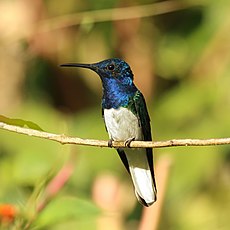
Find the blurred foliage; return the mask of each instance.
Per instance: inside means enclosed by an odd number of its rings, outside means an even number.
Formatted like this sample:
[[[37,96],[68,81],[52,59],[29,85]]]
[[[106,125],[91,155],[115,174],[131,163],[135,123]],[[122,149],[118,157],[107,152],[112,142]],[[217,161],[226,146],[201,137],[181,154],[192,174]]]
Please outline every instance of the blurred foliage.
[[[131,66],[135,75],[135,82],[146,97],[152,123],[153,136],[155,140],[182,138],[208,138],[229,137],[230,113],[229,77],[230,67],[230,16],[228,0],[206,1],[174,0],[175,3],[188,5],[185,9],[143,18],[138,14],[135,19],[112,21],[112,16],[102,22],[93,21],[97,10],[154,3],[148,0],[124,1],[113,0],[83,1],[40,0],[32,1],[26,0],[14,1],[1,0],[0,5],[1,12],[0,19],[0,74],[1,96],[0,107],[1,121],[44,130],[55,133],[63,133],[84,138],[107,139],[100,108],[101,87],[99,78],[93,73],[84,70],[68,69],[60,69],[59,64],[67,62],[95,62],[103,59],[117,56],[126,60]],[[15,221],[20,224],[20,218],[31,221],[30,209],[24,211],[28,204],[28,200],[44,178],[48,177],[51,171],[56,172],[74,155],[75,170],[68,182],[54,199],[47,206],[33,223],[38,229],[103,229],[100,224],[102,220],[99,216],[111,216],[117,224],[113,229],[138,229],[141,216],[141,208],[136,202],[129,178],[114,149],[85,147],[65,146],[45,140],[27,137],[1,130],[0,135],[0,203],[12,203],[25,213]],[[185,147],[154,150],[156,161],[161,155],[168,154],[173,158],[173,162],[162,213],[160,219],[159,229],[210,229],[230,229],[229,215],[230,203],[230,148],[226,146],[219,147]],[[102,195],[110,184],[103,183],[98,194],[94,191],[99,176],[108,174],[114,179],[114,188],[110,199]],[[69,23],[73,15],[83,11],[79,23]],[[52,19],[60,19],[65,16],[60,26],[52,27]],[[105,208],[106,199],[111,201]],[[111,219],[104,223],[112,225]],[[156,1],[157,5],[164,1]],[[46,31],[41,29],[46,25]],[[38,202],[35,196],[34,203]]]
[[[99,210],[91,203],[82,199],[70,198],[66,197],[62,197],[62,198],[54,200],[44,211],[39,217],[36,224],[39,226],[51,226],[57,223],[57,221],[60,223],[69,219],[75,219],[78,221],[82,219],[87,219],[89,222],[92,217],[99,214]]]

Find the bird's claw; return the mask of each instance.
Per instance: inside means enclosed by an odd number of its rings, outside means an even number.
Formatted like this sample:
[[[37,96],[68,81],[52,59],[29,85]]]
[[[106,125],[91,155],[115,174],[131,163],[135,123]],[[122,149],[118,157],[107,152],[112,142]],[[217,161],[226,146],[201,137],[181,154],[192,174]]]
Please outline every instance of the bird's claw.
[[[108,147],[112,148],[112,145],[113,139],[110,139],[108,142]]]
[[[135,137],[131,138],[130,138],[125,141],[125,146],[130,148],[130,146],[131,142],[135,140]]]

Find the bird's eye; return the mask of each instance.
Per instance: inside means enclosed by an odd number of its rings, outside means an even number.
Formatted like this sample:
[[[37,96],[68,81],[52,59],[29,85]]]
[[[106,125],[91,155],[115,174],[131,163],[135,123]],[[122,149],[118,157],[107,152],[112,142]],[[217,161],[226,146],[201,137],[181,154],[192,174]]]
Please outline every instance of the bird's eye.
[[[109,71],[114,70],[114,66],[115,65],[111,64],[107,66],[108,70],[111,70]]]

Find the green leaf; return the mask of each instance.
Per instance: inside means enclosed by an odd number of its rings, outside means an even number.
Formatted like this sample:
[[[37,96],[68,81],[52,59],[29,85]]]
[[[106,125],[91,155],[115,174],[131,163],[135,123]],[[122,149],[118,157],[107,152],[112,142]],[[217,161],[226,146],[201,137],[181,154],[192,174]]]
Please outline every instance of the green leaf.
[[[100,209],[94,205],[94,204],[89,201],[72,197],[59,197],[51,202],[44,210],[39,216],[35,224],[39,226],[39,227],[44,226],[55,224],[55,223],[60,222],[66,221],[70,219],[87,219],[95,217],[99,215],[100,213]]]
[[[22,119],[13,119],[6,117],[2,115],[0,115],[0,122],[3,122],[10,125],[14,125],[16,126],[23,127],[28,126],[26,127],[37,130],[44,131],[40,126],[33,122],[24,120]]]

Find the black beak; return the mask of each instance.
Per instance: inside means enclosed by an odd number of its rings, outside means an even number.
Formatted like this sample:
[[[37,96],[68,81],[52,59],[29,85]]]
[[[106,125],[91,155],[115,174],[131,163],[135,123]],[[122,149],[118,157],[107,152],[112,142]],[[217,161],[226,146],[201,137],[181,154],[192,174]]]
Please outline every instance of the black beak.
[[[97,67],[93,64],[88,64],[74,63],[65,63],[67,64],[62,64],[59,66],[64,67],[77,67],[90,69],[94,71],[98,70],[97,69]]]

